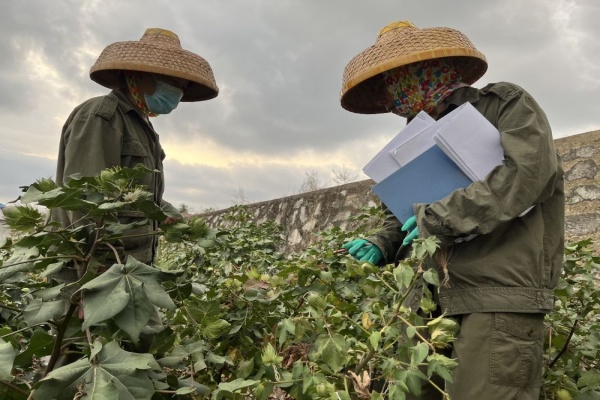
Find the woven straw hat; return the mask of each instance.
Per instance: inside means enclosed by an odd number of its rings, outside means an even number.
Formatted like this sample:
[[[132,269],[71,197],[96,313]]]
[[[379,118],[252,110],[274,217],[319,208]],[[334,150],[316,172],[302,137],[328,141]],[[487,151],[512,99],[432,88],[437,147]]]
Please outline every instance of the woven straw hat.
[[[421,61],[440,58],[452,58],[462,74],[463,82],[471,84],[478,80],[487,71],[487,63],[484,55],[476,49],[469,39],[462,33],[454,29],[444,27],[419,29],[409,21],[399,21],[389,24],[381,29],[375,44],[354,57],[345,68],[340,99],[342,107],[349,111],[364,114],[384,113],[389,111],[385,108],[386,101],[386,89],[382,73],[397,67]]]
[[[215,81],[212,70],[208,62],[199,56],[182,48],[178,36],[170,31],[158,28],[151,28],[146,30],[142,37],[139,41],[127,41],[114,43],[106,47],[90,70],[90,78],[104,87],[112,88],[117,84],[119,72],[123,70],[140,71],[161,74],[191,81],[185,89],[182,101],[192,102],[211,99],[217,96],[219,90]]]

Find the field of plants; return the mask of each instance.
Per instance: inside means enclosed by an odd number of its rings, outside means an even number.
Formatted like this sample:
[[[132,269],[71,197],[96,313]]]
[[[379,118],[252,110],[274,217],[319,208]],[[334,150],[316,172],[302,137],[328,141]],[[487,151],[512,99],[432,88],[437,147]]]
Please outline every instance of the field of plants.
[[[150,267],[129,256],[124,262],[118,245],[132,229],[152,220],[162,221],[173,214],[155,205],[150,194],[134,184],[139,176],[152,171],[120,168],[103,171],[98,177],[78,178],[59,188],[47,178],[32,184],[21,200],[67,210],[82,216],[81,223],[68,229],[49,222],[38,210],[23,206],[6,208],[5,218],[13,234],[0,237],[0,399],[14,400],[87,399],[101,400],[116,399],[342,399],[412,399],[429,390],[445,395],[444,382],[452,379],[452,370],[457,364],[449,350],[459,328],[455,320],[439,315],[432,295],[441,282],[436,269],[423,269],[424,262],[438,250],[435,238],[417,239],[408,257],[399,264],[379,267],[357,261],[337,251],[346,240],[367,234],[368,227],[382,218],[380,209],[367,209],[354,217],[359,227],[350,232],[334,228],[318,234],[315,243],[298,254],[284,255],[279,252],[282,228],[271,222],[256,224],[245,207],[234,207],[224,218],[230,228],[208,227],[200,217],[164,226],[151,234],[160,236],[158,263]],[[591,253],[589,241],[568,244],[565,249],[565,271],[556,291],[556,311],[547,317],[545,365],[542,399],[600,400],[600,294],[597,277],[600,272],[600,257]],[[122,224],[117,217],[122,210],[137,211],[144,217],[135,223]],[[78,273],[75,280],[58,283],[54,278],[68,268]],[[104,251],[114,259],[111,265],[98,261]]]

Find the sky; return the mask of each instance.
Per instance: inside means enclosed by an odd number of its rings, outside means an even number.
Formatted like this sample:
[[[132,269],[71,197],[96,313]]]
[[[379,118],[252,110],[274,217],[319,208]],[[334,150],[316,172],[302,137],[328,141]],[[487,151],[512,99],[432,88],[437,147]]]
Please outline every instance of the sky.
[[[3,0],[0,24],[0,204],[13,200],[20,194],[19,186],[28,185],[41,178],[53,178],[62,126],[74,107],[92,97],[107,94],[108,90],[90,80],[89,71],[104,47],[117,41],[139,40],[146,28],[159,27],[178,33],[183,48],[202,56],[211,64],[220,92],[214,100],[182,104],[170,114],[152,120],[167,155],[164,164],[166,185],[165,198],[178,208],[183,203],[194,212],[226,208],[240,202],[253,203],[298,194],[309,180],[321,187],[335,186],[339,180],[368,180],[361,169],[406,123],[405,119],[391,114],[365,115],[344,111],[339,102],[343,70],[351,58],[375,43],[379,30],[392,21],[409,20],[419,28],[448,26],[463,32],[488,59],[488,72],[473,85],[480,88],[491,82],[506,81],[516,83],[529,92],[546,111],[555,139],[600,129],[600,3],[596,0],[508,0],[491,2],[477,0],[431,1],[371,0]]]

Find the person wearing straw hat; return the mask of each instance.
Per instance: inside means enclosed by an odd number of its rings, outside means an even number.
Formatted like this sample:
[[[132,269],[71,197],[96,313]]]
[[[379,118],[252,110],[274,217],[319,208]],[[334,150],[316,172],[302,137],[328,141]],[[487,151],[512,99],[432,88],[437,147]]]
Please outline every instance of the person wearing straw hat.
[[[111,90],[110,94],[90,99],[75,108],[64,125],[60,142],[56,178],[58,185],[66,182],[72,174],[78,173],[84,176],[92,176],[107,168],[116,166],[133,167],[139,163],[160,173],[147,175],[142,182],[153,194],[155,203],[176,213],[174,208],[162,199],[164,187],[163,172],[163,160],[165,156],[159,138],[149,118],[170,113],[181,102],[195,102],[215,98],[219,91],[210,65],[204,58],[182,48],[178,36],[170,30],[151,28],[146,30],[139,41],[124,41],[111,44],[104,49],[90,71],[90,79]],[[127,240],[123,244],[123,253],[147,264],[153,263],[156,253],[157,239],[154,235]],[[77,219],[70,213],[63,210],[55,210],[52,219],[70,227]],[[123,222],[133,222],[143,216],[122,214]],[[146,232],[156,228],[156,223],[138,229]]]
[[[453,354],[459,365],[453,372],[453,382],[445,385],[452,399],[534,399],[538,399],[542,382],[544,315],[552,311],[554,303],[553,291],[561,273],[564,248],[564,175],[560,160],[555,151],[550,127],[544,112],[528,92],[517,85],[505,82],[492,83],[479,90],[471,86],[488,70],[486,58],[465,35],[454,29],[442,27],[421,29],[406,20],[389,24],[380,31],[375,44],[355,56],[345,67],[340,100],[343,108],[354,113],[374,114],[391,112],[409,120],[422,110],[437,120],[467,101],[499,130],[504,153],[504,162],[490,172],[485,178],[430,204],[413,204],[414,216],[405,221],[398,221],[389,211],[381,229],[371,236],[351,241],[343,246],[355,258],[378,265],[397,262],[402,252],[414,239],[435,236],[440,240],[439,255],[447,255],[448,285],[442,285],[434,296],[442,313],[457,318],[461,329],[453,345]],[[431,259],[430,264],[443,274],[442,266]],[[398,196],[412,188],[398,187]],[[521,216],[533,204],[533,209]]]

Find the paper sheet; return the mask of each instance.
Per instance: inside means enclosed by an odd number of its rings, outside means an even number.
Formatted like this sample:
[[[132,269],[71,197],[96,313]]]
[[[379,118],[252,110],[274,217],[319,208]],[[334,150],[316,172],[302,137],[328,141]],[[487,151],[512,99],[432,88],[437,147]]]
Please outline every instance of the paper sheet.
[[[381,181],[399,169],[399,165],[390,155],[390,151],[410,139],[435,122],[428,114],[421,112],[408,124],[387,144],[369,161],[363,169],[363,172],[377,183]]]

